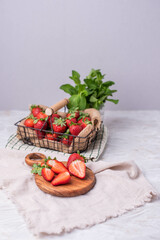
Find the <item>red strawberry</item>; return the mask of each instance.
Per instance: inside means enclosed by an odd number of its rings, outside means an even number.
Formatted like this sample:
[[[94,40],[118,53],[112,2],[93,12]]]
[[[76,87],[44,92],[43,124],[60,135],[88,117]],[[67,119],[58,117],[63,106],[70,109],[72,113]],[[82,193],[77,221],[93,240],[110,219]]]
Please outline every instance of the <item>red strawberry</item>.
[[[34,119],[28,117],[25,121],[24,124],[26,127],[34,127]]]
[[[73,118],[78,118],[80,114],[80,111],[79,113],[78,108],[71,108],[68,113],[67,116],[67,118],[72,115]]]
[[[45,166],[45,163],[43,162],[39,165],[44,166]]]
[[[53,163],[53,159],[48,159],[50,160],[47,160],[46,164],[50,167],[52,168]]]
[[[71,112],[66,115],[67,118],[72,117],[77,119],[78,117],[79,119],[79,111],[75,111],[77,112]]]
[[[56,118],[60,118],[60,115],[56,114],[52,114],[52,115],[48,117],[48,122],[51,129],[51,121],[53,123],[55,119]]]
[[[45,136],[45,132],[41,131],[40,131],[43,127],[44,131],[47,127],[47,124],[44,119],[40,119],[39,121],[38,119],[34,121],[34,128],[37,129],[36,132],[39,139],[41,139]]]
[[[77,124],[72,124],[69,128],[69,130],[72,135],[76,135],[77,136],[82,130],[82,126]]]
[[[73,123],[77,123],[77,119],[75,118],[67,118],[66,121],[67,128],[68,127]]]
[[[47,168],[43,168],[41,173],[43,177],[46,181],[51,181],[53,179],[54,175],[54,173],[51,169]]]
[[[55,118],[53,125],[53,130],[56,132],[62,133],[65,132],[67,127],[64,119],[60,118],[56,119]]]
[[[87,116],[85,117],[83,117],[77,121],[81,123],[82,121],[85,122],[86,120],[91,121],[91,118]]]
[[[48,115],[47,115],[43,112],[42,111],[37,114],[37,119],[44,119],[48,117]]]
[[[83,129],[89,124],[92,124],[91,120],[87,120],[91,118],[87,117],[85,117],[83,120],[83,118],[79,120],[78,119],[78,123],[80,123]]]
[[[75,176],[79,178],[84,179],[85,177],[86,170],[86,166],[85,163],[80,160],[76,160],[72,162],[69,166],[69,172]]]
[[[59,160],[53,159],[55,160],[48,160],[47,163],[48,166],[52,167],[52,171],[58,174],[59,173],[63,172],[68,171],[67,169],[62,162],[57,161]]]
[[[62,140],[62,143],[69,146],[71,145],[73,138],[73,136],[64,136]]]
[[[31,107],[31,111],[34,117],[38,117],[37,116],[42,110],[42,108],[38,105],[32,105]]]
[[[63,172],[58,174],[52,181],[51,184],[55,186],[64,184],[69,183],[69,182],[71,178],[69,172],[67,171],[68,172]]]
[[[52,140],[57,140],[58,139],[58,135],[54,133],[55,134],[50,133],[46,133],[45,138],[45,139]]]
[[[76,160],[80,160],[84,162],[85,162],[85,157],[77,153],[73,153],[73,155],[72,153],[68,159],[67,164],[67,169],[68,169],[70,164],[74,161]]]

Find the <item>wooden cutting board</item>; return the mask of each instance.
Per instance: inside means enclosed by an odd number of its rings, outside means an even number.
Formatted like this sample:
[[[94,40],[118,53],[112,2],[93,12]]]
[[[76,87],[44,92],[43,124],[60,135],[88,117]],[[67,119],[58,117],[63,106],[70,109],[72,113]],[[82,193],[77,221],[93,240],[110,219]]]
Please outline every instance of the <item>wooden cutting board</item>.
[[[76,177],[72,176],[71,175],[71,179],[69,183],[64,185],[54,186],[49,182],[46,181],[43,177],[38,175],[37,173],[35,176],[35,181],[38,187],[44,192],[55,196],[64,197],[72,197],[81,195],[86,193],[93,188],[96,182],[96,179],[94,173],[88,168],[86,168],[86,175],[84,179],[80,179]],[[65,162],[62,163],[66,164]]]

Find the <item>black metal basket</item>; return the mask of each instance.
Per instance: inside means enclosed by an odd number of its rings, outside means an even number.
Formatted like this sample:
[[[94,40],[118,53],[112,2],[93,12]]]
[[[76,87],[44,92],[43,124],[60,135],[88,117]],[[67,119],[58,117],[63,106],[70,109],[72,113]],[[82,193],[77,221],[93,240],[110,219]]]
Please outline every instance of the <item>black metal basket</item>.
[[[47,138],[45,138],[45,136],[48,131],[49,130],[44,129],[46,122],[44,122],[44,124],[41,129],[37,129],[25,126],[24,122],[26,118],[24,118],[15,123],[17,127],[17,137],[25,143],[30,145],[34,145],[38,147],[45,148],[57,151],[68,153],[72,153],[77,152],[78,149],[81,152],[86,150],[90,144],[96,137],[98,132],[97,128],[93,128],[93,127],[87,131],[88,128],[86,126],[86,132],[84,128],[84,132],[83,136],[77,136],[70,134],[65,133],[65,134],[68,138],[69,139],[64,142],[63,140],[60,136],[64,135],[64,133],[54,132],[52,125],[53,123],[50,117],[50,122],[51,128],[50,132],[53,134],[56,134],[58,137],[53,140],[51,140]],[[52,107],[52,111],[54,108],[54,112],[63,107],[64,107],[64,111],[63,114],[62,113],[63,112],[58,112],[63,115],[64,113],[66,111],[66,107],[65,107],[67,99],[63,99],[65,100],[62,100],[58,103],[53,106]],[[46,109],[48,107],[42,106]]]

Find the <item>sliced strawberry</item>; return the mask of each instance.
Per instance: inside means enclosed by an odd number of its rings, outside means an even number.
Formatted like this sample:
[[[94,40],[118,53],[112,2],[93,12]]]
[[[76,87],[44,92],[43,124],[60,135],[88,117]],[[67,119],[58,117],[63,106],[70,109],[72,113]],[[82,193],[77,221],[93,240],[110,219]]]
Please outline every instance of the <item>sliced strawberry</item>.
[[[70,164],[74,161],[77,160],[82,160],[80,161],[85,162],[85,157],[77,153],[73,153],[73,155],[72,153],[68,159],[67,164],[67,169],[68,169]]]
[[[79,178],[84,179],[85,177],[86,170],[86,166],[85,163],[80,160],[76,160],[72,162],[69,166],[69,172],[73,175]]]
[[[52,167],[52,171],[58,174],[59,173],[63,172],[68,171],[67,169],[62,162],[59,162],[59,161],[55,159],[56,160],[49,160],[49,162],[47,161],[48,162],[47,165],[49,163],[51,165],[48,165]]]
[[[46,163],[48,166],[52,168],[53,162],[54,164],[53,159],[49,159]]]
[[[71,178],[69,172],[67,171],[68,172],[63,172],[58,174],[52,181],[51,184],[55,186],[69,183],[69,182]]]
[[[45,166],[45,163],[43,162],[39,165],[44,166]]]
[[[38,105],[32,105],[31,107],[31,111],[34,117],[38,117],[37,116],[42,110],[42,108]]]
[[[54,173],[51,169],[47,168],[43,168],[41,173],[42,173],[43,178],[47,181],[51,181],[53,179],[54,175]]]

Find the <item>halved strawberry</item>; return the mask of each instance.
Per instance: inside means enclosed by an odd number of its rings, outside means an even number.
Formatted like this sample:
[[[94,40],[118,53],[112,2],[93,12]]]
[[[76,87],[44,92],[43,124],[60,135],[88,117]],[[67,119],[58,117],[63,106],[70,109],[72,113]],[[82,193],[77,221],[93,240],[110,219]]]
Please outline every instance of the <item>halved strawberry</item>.
[[[70,164],[74,161],[77,160],[82,160],[80,161],[85,162],[85,157],[84,156],[77,153],[73,153],[73,155],[72,153],[68,159],[67,164],[67,169],[68,169]]]
[[[62,172],[69,171],[67,169],[62,162],[57,161],[59,160],[53,159],[55,160],[48,160],[47,163],[48,166],[53,167],[51,168],[53,172],[57,173],[57,174]]]
[[[53,179],[54,175],[54,173],[51,169],[47,168],[43,168],[41,173],[43,177],[46,181],[51,181]]]
[[[80,160],[76,160],[72,162],[69,166],[69,172],[73,175],[79,178],[84,179],[85,177],[86,171],[86,167],[85,163]]]
[[[63,172],[58,174],[52,181],[51,184],[55,186],[64,184],[69,183],[69,182],[71,178],[69,172],[67,171],[68,172]]]

